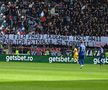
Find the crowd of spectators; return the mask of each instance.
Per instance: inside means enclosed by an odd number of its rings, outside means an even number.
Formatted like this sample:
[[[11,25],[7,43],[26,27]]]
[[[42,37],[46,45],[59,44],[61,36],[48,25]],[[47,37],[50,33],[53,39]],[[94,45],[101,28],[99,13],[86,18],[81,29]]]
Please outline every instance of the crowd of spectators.
[[[15,0],[0,0],[0,33],[5,35],[6,34],[21,34],[19,35],[28,34],[46,34],[65,35],[76,35],[103,36],[108,36],[108,0]]]
[[[74,49],[70,48],[63,48],[57,47],[59,48],[55,47],[49,48],[48,47],[46,48],[42,47],[44,48],[40,47],[42,48],[37,47],[39,48],[29,48],[31,47],[27,48],[29,47],[17,48],[16,50],[16,46],[13,51],[13,54],[15,54],[15,51],[18,50],[19,50],[19,54],[21,55],[25,54],[23,55],[30,55],[43,56],[73,56],[73,53]],[[87,48],[86,51],[86,56],[99,56],[100,53],[99,48]],[[105,49],[106,51],[104,51],[104,55],[107,51],[108,52],[108,49]]]
[[[11,49],[9,49],[5,47],[4,48],[2,54],[11,54],[16,55],[16,51],[20,52],[19,53],[19,55],[29,55],[44,56],[72,56],[73,55],[74,47],[56,47],[52,46],[54,47],[44,46],[39,47],[35,46],[15,46],[11,47]],[[86,48],[86,56],[99,56],[100,52],[99,47],[94,47],[96,48],[92,47],[93,48],[90,47],[88,48]],[[106,49],[105,45],[103,48],[104,48],[104,55],[107,51],[108,53],[108,45]]]

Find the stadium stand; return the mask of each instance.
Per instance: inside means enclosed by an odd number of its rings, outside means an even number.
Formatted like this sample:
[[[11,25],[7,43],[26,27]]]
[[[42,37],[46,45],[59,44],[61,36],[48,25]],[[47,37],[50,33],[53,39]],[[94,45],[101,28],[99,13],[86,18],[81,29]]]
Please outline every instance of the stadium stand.
[[[107,0],[16,0],[15,2],[11,0],[0,0],[0,33],[3,34],[22,34],[20,35],[27,34],[37,34],[37,33],[41,34],[45,34],[64,35],[80,35],[99,36],[108,36],[108,15]]]
[[[67,36],[71,35],[74,36],[78,35],[85,36],[108,36],[108,6],[107,8],[108,1],[106,0],[0,0],[0,33],[1,35],[12,34],[19,35],[34,34],[39,34],[58,35],[63,35]],[[40,45],[38,49],[38,47],[36,47],[37,52],[32,50],[32,48],[28,48],[25,50],[31,50],[31,53],[34,55],[45,55],[42,53],[46,51],[45,50],[43,47],[43,50],[40,50]],[[56,55],[56,52],[60,53],[57,55],[60,55],[62,51],[64,52],[61,47],[55,47],[54,45],[54,48],[59,48],[59,50],[57,50],[53,51],[52,55]],[[52,46],[47,46],[44,48],[48,48],[47,51],[50,49],[52,49]],[[17,46],[12,46],[13,50],[14,53],[15,51]],[[21,50],[26,48],[26,46],[21,46],[20,49]]]

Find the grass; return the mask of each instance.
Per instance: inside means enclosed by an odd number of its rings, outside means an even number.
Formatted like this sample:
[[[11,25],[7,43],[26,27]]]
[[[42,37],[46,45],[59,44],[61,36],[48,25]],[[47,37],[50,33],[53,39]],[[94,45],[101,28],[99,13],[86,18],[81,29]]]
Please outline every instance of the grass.
[[[103,90],[101,89],[106,90],[108,89],[108,66],[106,65],[104,65],[101,69],[99,65],[92,65],[86,64],[81,70],[78,64],[69,64],[51,63],[52,64],[46,63],[33,63],[15,62],[0,62],[0,90]]]

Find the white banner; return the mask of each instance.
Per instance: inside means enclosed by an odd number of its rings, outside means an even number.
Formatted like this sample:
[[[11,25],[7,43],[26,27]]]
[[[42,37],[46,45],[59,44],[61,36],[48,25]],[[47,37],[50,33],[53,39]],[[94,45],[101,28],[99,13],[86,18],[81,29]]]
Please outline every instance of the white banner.
[[[101,45],[103,45],[103,46],[107,44],[108,46],[108,37],[103,37],[87,36],[70,36],[54,35],[46,35],[48,34],[43,35],[39,34],[35,35],[15,35],[12,34],[8,35],[0,35],[0,42],[1,40],[3,44],[9,44],[10,41],[12,44],[19,45],[43,45],[43,44],[47,45],[51,44],[56,45],[65,45],[70,46],[78,44],[81,39],[83,39],[85,41],[85,45],[87,46],[91,46],[96,47],[97,45],[97,47]]]

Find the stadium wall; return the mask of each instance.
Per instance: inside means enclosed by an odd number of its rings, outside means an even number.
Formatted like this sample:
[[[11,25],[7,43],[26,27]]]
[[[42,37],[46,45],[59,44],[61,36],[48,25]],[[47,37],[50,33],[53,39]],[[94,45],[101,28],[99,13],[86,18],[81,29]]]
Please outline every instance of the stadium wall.
[[[3,54],[5,55],[0,55],[0,60],[6,62],[27,62],[42,63],[77,63],[75,62],[74,61],[72,57],[55,56],[38,56],[24,55],[17,55],[19,56],[15,55],[7,55]],[[86,57],[85,59],[85,63],[88,64],[98,64],[99,62],[99,61],[98,57],[93,58],[95,57]],[[103,63],[107,64],[108,62],[108,58],[103,58],[102,61]]]

